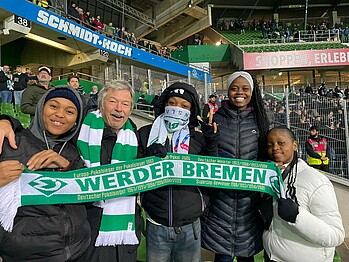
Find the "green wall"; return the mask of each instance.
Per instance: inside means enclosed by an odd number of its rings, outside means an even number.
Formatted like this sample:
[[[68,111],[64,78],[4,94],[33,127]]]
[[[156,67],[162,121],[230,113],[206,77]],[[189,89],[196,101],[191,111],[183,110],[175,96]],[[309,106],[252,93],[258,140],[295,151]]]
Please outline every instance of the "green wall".
[[[221,45],[218,46],[214,45],[193,45],[185,46],[182,50],[178,50],[174,52],[172,52],[171,57],[189,63],[212,62],[216,62],[231,61],[230,45]]]

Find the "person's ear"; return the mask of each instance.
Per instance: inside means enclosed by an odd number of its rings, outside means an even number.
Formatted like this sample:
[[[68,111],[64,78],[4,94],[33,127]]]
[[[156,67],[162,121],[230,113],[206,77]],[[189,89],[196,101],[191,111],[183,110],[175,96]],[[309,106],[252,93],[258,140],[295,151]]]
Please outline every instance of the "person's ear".
[[[293,151],[297,151],[298,149],[298,143],[299,142],[295,141],[293,143]]]

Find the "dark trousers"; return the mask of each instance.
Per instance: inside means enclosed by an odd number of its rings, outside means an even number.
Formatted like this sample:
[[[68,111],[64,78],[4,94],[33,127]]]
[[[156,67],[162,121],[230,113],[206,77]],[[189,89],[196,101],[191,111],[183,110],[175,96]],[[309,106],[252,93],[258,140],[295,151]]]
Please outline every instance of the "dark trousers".
[[[214,262],[233,262],[233,260],[234,258],[228,255],[216,254],[215,253],[215,257]],[[253,256],[251,257],[237,257],[237,261],[240,262],[254,262],[254,258]]]

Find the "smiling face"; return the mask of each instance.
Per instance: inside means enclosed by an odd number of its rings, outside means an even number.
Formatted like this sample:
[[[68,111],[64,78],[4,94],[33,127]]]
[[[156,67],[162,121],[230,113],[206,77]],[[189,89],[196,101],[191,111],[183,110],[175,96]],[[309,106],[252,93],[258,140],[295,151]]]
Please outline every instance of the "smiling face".
[[[229,102],[234,106],[240,110],[245,110],[250,102],[251,100],[252,95],[252,91],[251,87],[249,83],[244,77],[240,76],[235,79],[231,84],[228,91]]]
[[[50,133],[52,138],[55,139],[59,136],[69,131],[74,125],[76,121],[78,116],[78,112],[76,107],[73,102],[69,100],[64,98],[60,98],[56,97],[51,99],[46,102],[43,108],[43,120],[46,130]]]
[[[298,142],[293,139],[290,135],[287,130],[278,129],[274,129],[268,133],[267,140],[267,150],[269,159],[270,159],[276,162],[281,162],[285,164],[291,162],[294,156],[294,152],[297,151],[298,146]]]
[[[108,90],[104,100],[103,107],[101,111],[103,115],[103,118],[107,125],[116,131],[119,131],[124,124],[125,124],[131,113],[132,106],[131,95],[129,90],[115,90],[112,89]]]

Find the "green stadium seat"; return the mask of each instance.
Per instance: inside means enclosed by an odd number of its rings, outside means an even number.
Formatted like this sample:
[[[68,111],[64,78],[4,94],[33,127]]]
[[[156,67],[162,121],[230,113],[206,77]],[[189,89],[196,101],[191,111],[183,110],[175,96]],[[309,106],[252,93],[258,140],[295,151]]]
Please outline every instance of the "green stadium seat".
[[[12,103],[7,103],[3,102],[5,103],[1,103],[1,113],[4,114],[12,116],[16,117],[14,116],[16,116],[13,105]]]
[[[29,118],[24,115],[26,114],[21,115],[17,116],[17,118],[20,122],[24,128],[28,128],[30,125],[30,116]]]

